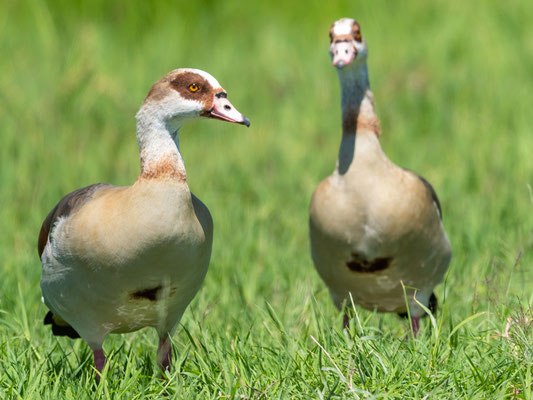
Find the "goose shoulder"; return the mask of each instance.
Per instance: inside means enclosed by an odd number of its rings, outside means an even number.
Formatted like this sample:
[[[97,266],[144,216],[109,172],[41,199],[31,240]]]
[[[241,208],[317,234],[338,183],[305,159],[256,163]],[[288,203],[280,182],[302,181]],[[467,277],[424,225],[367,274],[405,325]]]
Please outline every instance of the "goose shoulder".
[[[114,185],[103,183],[97,183],[76,190],[63,197],[49,213],[43,222],[39,233],[38,242],[38,252],[40,258],[49,239],[49,236],[53,228],[61,218],[67,218],[82,207],[86,203],[102,193],[115,187]]]
[[[145,184],[136,184],[132,186],[108,191],[89,202],[80,208],[64,229],[65,240],[61,241],[62,249],[61,253],[69,256],[76,255],[80,260],[89,261],[81,264],[101,265],[106,268],[115,268],[121,265],[134,265],[143,259],[144,255],[158,253],[160,258],[167,254],[174,254],[178,257],[187,256],[197,247],[210,246],[212,238],[212,222],[208,208],[182,184],[171,185],[151,181]]]

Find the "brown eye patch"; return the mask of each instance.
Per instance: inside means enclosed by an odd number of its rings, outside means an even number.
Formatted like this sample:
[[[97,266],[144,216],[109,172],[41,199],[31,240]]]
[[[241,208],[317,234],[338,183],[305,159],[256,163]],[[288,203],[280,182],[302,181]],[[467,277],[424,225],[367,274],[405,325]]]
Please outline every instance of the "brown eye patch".
[[[176,75],[170,82],[170,86],[180,94],[183,98],[191,100],[196,100],[204,103],[210,107],[213,100],[214,90],[207,80],[198,74],[191,72],[183,72]]]
[[[362,36],[360,30],[360,26],[357,22],[354,22],[353,26],[352,24],[352,35],[356,41],[361,42],[362,40]]]

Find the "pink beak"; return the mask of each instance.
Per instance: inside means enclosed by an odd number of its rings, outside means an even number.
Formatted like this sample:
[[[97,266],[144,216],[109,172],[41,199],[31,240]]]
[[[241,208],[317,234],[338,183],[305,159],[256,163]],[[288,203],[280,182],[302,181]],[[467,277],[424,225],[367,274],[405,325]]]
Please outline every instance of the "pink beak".
[[[250,120],[238,111],[229,101],[225,92],[219,92],[214,95],[213,105],[208,115],[212,118],[218,119],[229,122],[236,123],[244,125],[248,127],[250,126]]]
[[[340,69],[344,68],[352,63],[357,54],[357,50],[352,42],[346,41],[340,41],[338,42],[334,42],[331,46],[331,52],[333,59],[333,66]]]

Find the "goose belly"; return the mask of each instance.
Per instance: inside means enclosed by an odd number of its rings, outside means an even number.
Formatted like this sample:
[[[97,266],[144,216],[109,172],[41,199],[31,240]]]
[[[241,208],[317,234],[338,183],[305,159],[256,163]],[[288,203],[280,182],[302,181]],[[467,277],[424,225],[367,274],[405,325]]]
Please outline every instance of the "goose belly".
[[[417,299],[427,306],[427,301],[435,286],[442,281],[444,275],[450,260],[451,254],[444,251],[427,252],[418,256],[413,256],[417,250],[394,253],[387,252],[387,248],[374,245],[372,246],[377,253],[382,255],[364,258],[363,253],[357,249],[367,247],[364,243],[359,247],[348,242],[339,242],[337,238],[326,238],[312,229],[311,238],[312,256],[316,270],[327,285],[336,306],[340,308],[345,300],[349,306],[352,298],[355,304],[367,309],[385,312],[406,312],[406,302],[416,310],[416,302],[412,299],[416,289]]]
[[[405,312],[406,300],[402,283],[405,287],[409,306],[417,304],[412,298],[416,287],[423,304],[429,298],[435,285],[442,280],[451,256],[450,245],[435,211],[422,209],[408,199],[393,205],[387,203],[386,198],[375,195],[372,202],[364,201],[356,194],[337,190],[326,179],[313,194],[310,209],[310,231],[311,253],[315,268],[328,287],[337,308],[345,301],[350,302],[350,294],[356,304],[368,309],[389,312]],[[414,225],[406,222],[414,220],[420,221]]]
[[[197,215],[180,215],[179,223],[166,220],[152,226],[141,218],[139,225],[123,229],[119,233],[108,227],[105,232],[88,226],[84,235],[76,234],[79,227],[64,222],[55,227],[42,255],[43,269],[41,283],[44,300],[51,310],[72,325],[84,339],[90,342],[92,337],[104,337],[109,333],[130,332],[146,326],[153,326],[163,333],[171,332],[180,319],[185,309],[201,286],[208,269],[212,243],[212,221],[205,206]],[[116,225],[127,224],[127,221],[117,221]]]

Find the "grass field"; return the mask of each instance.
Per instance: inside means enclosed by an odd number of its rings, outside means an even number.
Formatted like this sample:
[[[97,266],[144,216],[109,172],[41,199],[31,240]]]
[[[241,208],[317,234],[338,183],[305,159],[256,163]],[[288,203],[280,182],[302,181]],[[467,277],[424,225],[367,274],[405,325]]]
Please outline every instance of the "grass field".
[[[3,0],[0,4],[0,192],[0,399],[142,399],[146,398],[253,399],[268,398],[291,399],[533,399],[533,355],[533,295],[533,3],[525,1],[389,1],[299,2],[131,1]],[[106,379],[96,386],[90,349],[82,342],[53,337],[41,321],[47,309],[40,301],[40,264],[35,245],[42,220],[63,194],[97,181],[131,185],[140,170],[134,116],[151,84],[169,70],[187,66],[208,70],[227,90],[230,101],[253,122],[250,129],[214,121],[196,122],[182,130],[181,145],[191,190],[209,206],[216,225],[211,267],[202,288],[186,312],[174,340],[176,362],[168,380],[158,380],[155,359],[157,335],[151,330],[109,337],[104,346],[111,365]],[[393,162],[423,174],[438,191],[454,256],[446,281],[435,290],[441,306],[433,321],[425,318],[419,340],[404,341],[409,326],[394,315],[380,315],[358,309],[350,334],[342,331],[342,315],[335,309],[312,264],[308,244],[308,205],[313,188],[334,169],[341,133],[338,80],[328,56],[328,30],[333,21],[346,15],[358,19],[369,46],[370,79],[383,129],[382,146]]]

